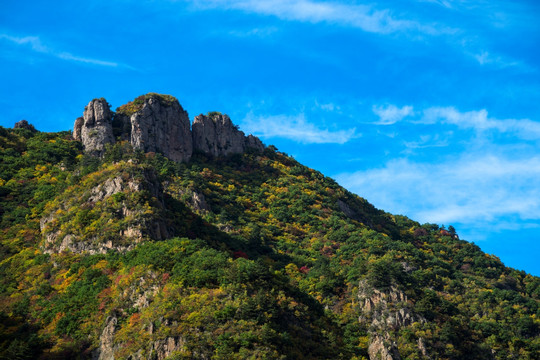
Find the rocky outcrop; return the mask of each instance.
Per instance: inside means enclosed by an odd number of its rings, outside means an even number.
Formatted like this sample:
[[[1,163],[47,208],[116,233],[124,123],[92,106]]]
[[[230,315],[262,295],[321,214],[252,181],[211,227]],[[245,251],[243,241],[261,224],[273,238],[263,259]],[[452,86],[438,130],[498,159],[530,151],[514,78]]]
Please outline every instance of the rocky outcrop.
[[[193,123],[193,142],[194,150],[202,152],[213,157],[227,156],[227,155],[243,153],[249,148],[261,151],[264,149],[262,142],[257,138],[251,135],[248,137],[233,124],[228,116],[218,113],[211,113],[206,116],[202,115],[196,116]]]
[[[14,128],[17,129],[21,128],[24,129],[31,130],[29,131],[35,132],[37,131],[33,125],[27,122],[29,121],[26,120],[22,120],[16,123],[15,122]]]
[[[217,113],[197,116],[193,123],[193,133],[190,129],[190,123],[188,114],[173,96],[151,93],[138,97],[133,101],[119,107],[114,115],[110,110],[108,103],[103,99],[94,99],[86,108],[83,117],[76,120],[74,125],[73,138],[82,142],[86,152],[98,156],[102,155],[106,145],[118,140],[127,141],[135,148],[143,151],[160,153],[173,161],[182,162],[189,161],[194,150],[204,153],[209,156],[216,157],[242,153],[249,149],[260,151],[264,151],[264,145],[258,138],[252,135],[247,136],[234,125],[228,116]]]
[[[360,282],[358,298],[361,311],[360,322],[369,324],[370,343],[368,349],[369,359],[396,360],[401,359],[394,334],[402,328],[410,325],[414,322],[425,322],[424,318],[416,314],[411,311],[412,305],[405,294],[393,286],[383,291],[370,287],[365,280]],[[426,349],[425,350],[423,339],[418,339],[419,349],[423,355],[427,358]]]
[[[40,229],[44,238],[43,251],[47,253],[57,253],[65,251],[90,254],[105,253],[111,250],[122,252],[131,250],[134,246],[148,238],[159,240],[170,237],[166,223],[160,218],[164,208],[162,187],[155,173],[149,170],[143,171],[138,170],[138,176],[132,176],[134,164],[114,167],[110,172],[117,172],[104,180],[95,179],[91,187],[85,190],[74,188],[70,189],[60,197],[59,206],[48,209],[45,216],[40,220]]]
[[[125,321],[133,314],[127,312],[128,309],[136,309],[139,314],[149,313],[147,308],[151,306],[159,292],[163,290],[162,285],[162,275],[152,270],[143,270],[139,268],[120,278],[117,284],[117,294],[112,304],[114,308],[107,317],[99,339],[99,345],[92,353],[94,360],[111,360],[116,358],[164,360],[174,353],[183,349],[185,345],[185,341],[176,330],[178,323],[162,316],[144,321],[136,330],[144,340],[139,342],[139,347],[128,349],[130,338],[125,336],[126,329],[130,327],[129,321]]]
[[[76,119],[74,126],[73,134],[73,138],[78,141],[82,141],[81,133],[82,131],[82,127],[84,123],[84,118],[82,117],[80,117]]]
[[[152,94],[145,97],[140,109],[130,115],[126,114],[117,114],[122,120],[119,122],[124,130],[127,122],[129,130],[129,134],[125,134],[134,148],[143,150],[145,152],[155,152],[160,153],[174,161],[181,162],[187,161],[191,158],[193,147],[188,114],[174,98],[166,98],[156,94]]]
[[[115,314],[113,314],[107,318],[105,326],[100,337],[100,344],[98,349],[94,353],[92,357],[93,360],[114,360],[114,354],[118,347],[118,346],[114,344],[114,336],[117,329],[118,320]]]
[[[82,120],[78,118],[75,123],[73,136],[77,140],[81,141],[86,152],[95,155],[101,155],[104,151],[107,144],[115,143],[112,130],[112,122],[113,114],[110,109],[109,105],[105,99],[101,98],[102,99],[94,99],[86,106]]]
[[[204,194],[196,191],[193,191],[191,198],[189,202],[192,208],[195,212],[205,212],[210,211],[210,207],[206,201]]]
[[[185,342],[182,337],[177,336],[175,337],[171,336],[167,337],[167,338],[154,341],[151,345],[149,353],[153,356],[154,359],[158,360],[162,360],[166,359],[175,352],[180,350],[184,348]]]
[[[245,140],[245,148],[248,149],[252,149],[261,152],[264,150],[264,145],[261,140],[257,137],[250,134]]]
[[[125,344],[125,337],[119,336],[117,332],[127,325],[125,320],[132,314],[126,312],[127,309],[135,309],[142,311],[150,306],[160,289],[160,282],[162,277],[152,270],[143,270],[139,272],[133,270],[130,274],[124,277],[120,277],[121,281],[117,282],[117,294],[112,305],[114,309],[110,312],[105,321],[104,327],[99,338],[99,346],[93,351],[92,360],[111,360],[124,357],[118,356]],[[147,354],[153,353],[159,359],[164,359],[168,354],[177,349],[178,339],[174,338],[157,340],[152,339],[154,325],[151,321],[148,326],[144,325],[147,334],[144,334],[150,345],[150,349]],[[136,353],[130,355],[132,359],[146,359],[150,357],[144,355],[146,349],[145,345],[145,349],[141,349]],[[162,322],[168,325],[167,321]]]

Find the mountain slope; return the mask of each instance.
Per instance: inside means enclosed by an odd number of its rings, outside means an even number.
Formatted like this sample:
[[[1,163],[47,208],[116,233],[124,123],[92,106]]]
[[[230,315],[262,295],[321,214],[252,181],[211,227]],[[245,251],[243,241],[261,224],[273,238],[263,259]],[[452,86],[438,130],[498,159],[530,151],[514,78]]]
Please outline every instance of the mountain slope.
[[[200,122],[212,126],[221,120],[237,147],[226,141],[210,153],[195,150],[186,162],[175,162],[160,154],[160,147],[148,143],[137,148],[131,134],[111,128],[115,138],[102,147],[96,143],[73,140],[68,132],[49,134],[27,129],[0,129],[1,262],[0,299],[0,357],[8,359],[55,358],[144,359],[184,358],[369,359],[536,359],[540,350],[539,331],[540,278],[504,266],[496,257],[483,253],[476,245],[460,240],[453,230],[382,212],[320,173],[306,167],[271,146],[266,148],[234,132],[221,114],[208,114]],[[151,93],[119,111],[123,129],[129,128],[126,116],[139,126],[138,113],[158,97]],[[164,112],[177,101],[168,98],[159,105]],[[214,138],[202,131],[202,137],[210,146]],[[115,125],[116,114],[106,119]],[[83,150],[90,143],[93,151]]]

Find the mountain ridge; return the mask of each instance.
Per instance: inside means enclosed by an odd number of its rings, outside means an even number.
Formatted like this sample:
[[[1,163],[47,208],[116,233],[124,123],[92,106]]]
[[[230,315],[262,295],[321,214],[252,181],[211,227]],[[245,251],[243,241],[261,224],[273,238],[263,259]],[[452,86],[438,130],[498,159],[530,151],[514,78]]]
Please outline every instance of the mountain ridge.
[[[306,167],[271,146],[258,149],[219,145],[217,127],[235,128],[225,116],[215,112],[199,118],[205,143],[186,159],[172,154],[187,154],[178,148],[148,142],[157,139],[155,122],[168,123],[183,116],[173,97],[164,97],[164,104],[149,104],[158,95],[149,95],[116,110],[123,118],[118,122],[104,99],[92,100],[73,132],[41,133],[23,123],[15,129],[0,128],[0,202],[1,206],[0,251],[0,358],[177,359],[197,358],[206,359],[256,358],[277,359],[537,359],[540,347],[540,278],[504,266],[497,257],[483,253],[477,246],[460,239],[454,231],[434,224],[420,224],[404,216],[385,213],[315,170]],[[83,142],[83,126],[87,136],[95,135]]]

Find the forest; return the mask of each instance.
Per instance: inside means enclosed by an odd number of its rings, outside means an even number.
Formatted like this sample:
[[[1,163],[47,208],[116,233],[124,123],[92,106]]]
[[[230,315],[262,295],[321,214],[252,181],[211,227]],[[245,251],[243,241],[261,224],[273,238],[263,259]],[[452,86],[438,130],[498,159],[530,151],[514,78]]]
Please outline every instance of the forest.
[[[102,158],[86,154],[70,132],[47,133],[25,129],[0,128],[0,359],[400,359],[540,359],[540,278],[505,266],[497,257],[482,252],[478,246],[460,238],[452,226],[419,223],[404,216],[387,213],[340,186],[334,180],[304,165],[270,145],[262,152],[250,151],[216,159],[196,152],[188,163],[173,162],[159,153],[136,151],[124,140],[108,146]]]

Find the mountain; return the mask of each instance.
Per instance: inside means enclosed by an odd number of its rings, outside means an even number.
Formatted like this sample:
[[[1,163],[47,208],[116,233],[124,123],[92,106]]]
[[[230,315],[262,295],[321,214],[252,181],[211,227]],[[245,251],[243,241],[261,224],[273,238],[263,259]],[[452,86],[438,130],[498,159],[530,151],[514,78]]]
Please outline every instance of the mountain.
[[[540,278],[506,267],[497,257],[483,253],[476,245],[460,239],[453,228],[421,223],[379,210],[364,199],[344,189],[333,180],[239,130],[226,115],[215,112],[194,117],[193,124],[175,97],[150,93],[112,111],[106,99],[93,99],[75,122],[73,132],[42,133],[24,120],[11,129],[0,128],[0,275],[0,359],[464,359],[539,359],[540,350]]]

